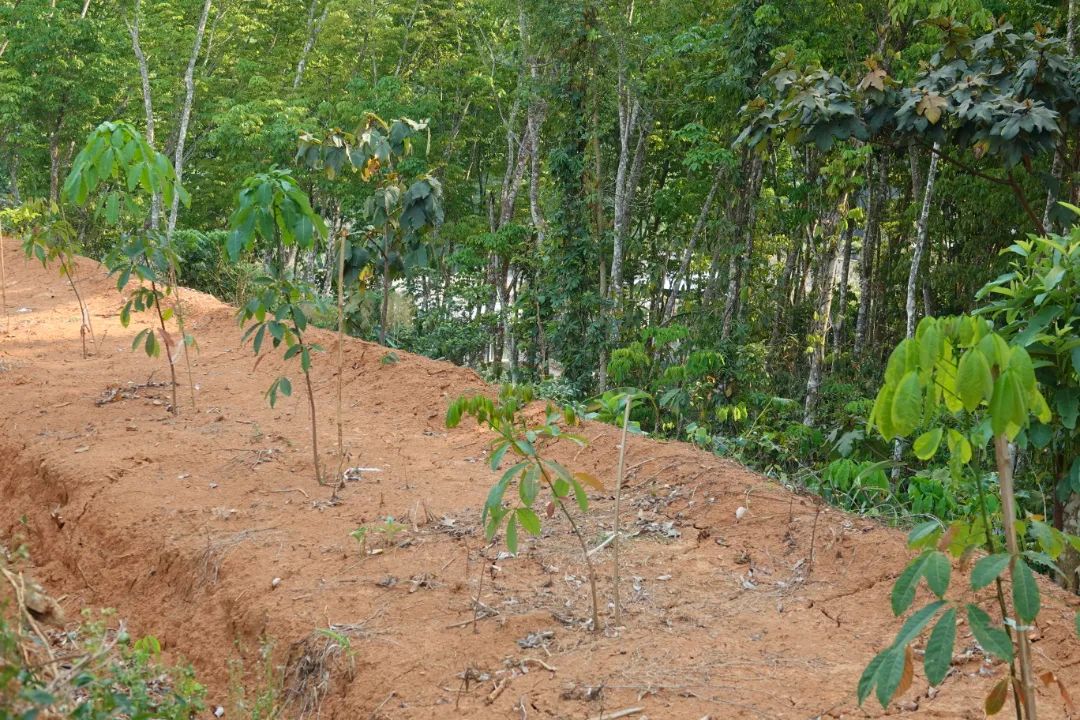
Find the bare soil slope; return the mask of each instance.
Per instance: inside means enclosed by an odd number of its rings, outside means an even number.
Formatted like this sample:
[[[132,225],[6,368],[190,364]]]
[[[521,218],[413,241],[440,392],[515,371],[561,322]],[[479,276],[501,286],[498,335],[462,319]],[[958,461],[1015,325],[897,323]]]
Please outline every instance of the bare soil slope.
[[[471,371],[403,353],[395,364],[375,345],[350,339],[346,348],[345,438],[352,466],[378,468],[347,484],[341,505],[331,508],[311,478],[307,407],[301,384],[272,411],[262,394],[282,367],[269,358],[255,368],[228,306],[190,290],[183,295],[200,351],[194,362],[198,409],[193,411],[182,386],[180,417],[168,414],[169,388],[149,385],[168,378],[166,363],[129,350],[144,317],[125,330],[117,320],[122,301],[99,264],[83,259],[78,270],[101,342],[98,356],[81,359],[77,305],[62,278],[24,260],[8,239],[6,258],[11,326],[0,342],[0,541],[28,539],[41,582],[60,595],[70,611],[83,606],[115,606],[139,634],[155,634],[169,651],[193,661],[214,703],[225,703],[229,661],[240,658],[253,681],[261,643],[273,642],[275,662],[287,666],[291,716],[319,711],[324,718],[588,718],[636,706],[649,718],[804,718],[878,715],[877,708],[857,709],[852,695],[862,667],[899,629],[888,608],[891,583],[908,558],[901,533],[828,509],[790,493],[743,468],[681,444],[636,438],[629,444],[627,521],[637,533],[624,552],[625,630],[594,635],[580,626],[588,614],[588,586],[574,539],[557,519],[515,559],[498,555],[502,544],[486,547],[478,527],[479,510],[494,477],[484,462],[489,436],[471,425],[448,433],[441,423],[448,400],[485,385]],[[961,628],[954,671],[935,695],[918,670],[913,687],[889,712],[927,717],[981,717],[981,701],[1005,668],[985,661],[965,627]],[[1080,648],[1071,630],[1076,601],[1048,588],[1036,656],[1080,696]],[[316,358],[315,375],[324,463],[334,468],[334,334],[318,333],[329,354]],[[588,447],[560,458],[613,484],[618,438],[616,428],[587,423]],[[407,527],[382,554],[363,558],[351,530],[391,515]],[[595,544],[611,526],[611,498],[595,493],[588,528]],[[496,564],[480,590],[485,615],[474,632],[470,622],[482,555]],[[1066,716],[1055,691],[1041,695],[1044,717]],[[610,549],[597,553],[604,596],[610,596]],[[348,639],[350,654],[339,654],[327,628]],[[738,523],[734,511],[742,504],[750,510]]]

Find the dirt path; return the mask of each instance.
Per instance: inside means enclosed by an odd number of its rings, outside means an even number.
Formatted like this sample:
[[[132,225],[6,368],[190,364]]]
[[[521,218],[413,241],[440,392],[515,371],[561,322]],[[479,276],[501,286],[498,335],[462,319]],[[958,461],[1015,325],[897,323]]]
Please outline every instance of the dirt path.
[[[24,261],[7,243],[11,332],[0,336],[0,541],[28,540],[41,581],[65,598],[70,611],[85,605],[114,607],[143,633],[194,663],[215,704],[226,704],[230,663],[242,662],[249,683],[259,677],[259,648],[272,643],[274,662],[289,665],[290,718],[320,705],[323,718],[587,718],[636,706],[649,718],[815,718],[877,715],[855,708],[853,689],[863,666],[899,629],[888,608],[891,582],[908,557],[900,533],[833,511],[816,512],[815,505],[737,466],[683,445],[635,438],[629,446],[629,521],[640,534],[626,545],[624,570],[625,628],[617,637],[591,634],[579,626],[589,613],[584,569],[567,526],[553,520],[546,536],[513,559],[484,544],[477,525],[480,506],[494,478],[485,461],[487,436],[473,427],[447,432],[441,422],[449,399],[484,386],[473,372],[403,353],[390,363],[376,344],[348,341],[345,436],[352,466],[375,468],[347,486],[341,506],[327,507],[311,476],[307,408],[301,385],[272,411],[261,396],[282,365],[268,358],[255,369],[229,309],[208,296],[187,292],[191,328],[201,348],[194,365],[199,410],[185,401],[178,419],[167,413],[168,387],[135,387],[168,378],[166,365],[129,350],[143,317],[124,330],[117,321],[122,300],[97,264],[83,260],[79,270],[101,342],[100,356],[81,359],[77,305],[59,276]],[[927,717],[981,717],[981,700],[1004,668],[984,661],[962,626],[953,673],[933,699],[922,675],[891,712]],[[1045,601],[1036,656],[1080,695],[1080,647],[1071,632],[1074,599],[1056,593]],[[614,427],[587,424],[590,447],[562,458],[611,482],[619,442]],[[315,374],[325,464],[334,468],[333,352],[316,359]],[[363,558],[351,531],[391,515],[407,527],[382,554]],[[611,498],[595,494],[588,529],[595,544],[611,526]],[[481,600],[494,614],[469,626],[482,552],[498,568],[485,576]],[[1041,695],[1044,718],[1065,717],[1055,693]],[[601,550],[601,589],[610,592],[610,553]],[[318,340],[331,352],[336,338],[323,332]],[[335,653],[346,637],[349,653]],[[735,522],[740,504],[750,512]]]

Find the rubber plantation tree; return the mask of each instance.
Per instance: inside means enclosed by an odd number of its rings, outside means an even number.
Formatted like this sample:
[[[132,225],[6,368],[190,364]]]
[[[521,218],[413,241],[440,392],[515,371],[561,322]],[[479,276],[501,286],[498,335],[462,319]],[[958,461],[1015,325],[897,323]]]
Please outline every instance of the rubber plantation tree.
[[[267,256],[266,273],[254,280],[255,290],[253,297],[237,311],[237,318],[244,331],[243,342],[251,341],[256,356],[262,353],[268,340],[273,349],[284,348],[284,360],[298,358],[305,379],[310,417],[314,473],[317,484],[338,486],[338,482],[328,483],[322,472],[319,458],[316,409],[311,376],[312,353],[322,351],[321,346],[305,341],[305,333],[309,327],[308,313],[321,302],[314,288],[307,283],[292,277],[286,265],[286,248],[311,249],[318,238],[326,238],[327,228],[321,217],[311,208],[308,198],[287,169],[273,168],[268,172],[254,175],[245,180],[239,193],[237,207],[230,217],[230,231],[226,239],[226,250],[231,260],[236,263],[242,253],[259,249]],[[279,395],[290,396],[293,386],[287,376],[276,377],[264,395],[273,408]]]
[[[80,331],[83,358],[88,357],[87,342],[88,335],[97,352],[97,339],[93,331],[89,309],[78,289],[75,275],[76,259],[79,249],[77,232],[64,216],[61,208],[42,199],[29,200],[20,206],[2,211],[0,215],[7,225],[19,231],[23,238],[22,246],[27,258],[34,257],[45,267],[55,262],[59,267],[61,275],[68,281],[79,307],[81,320]]]
[[[132,312],[153,311],[158,322],[157,332],[147,327],[136,335],[131,348],[142,346],[148,356],[159,357],[164,346],[171,376],[171,412],[178,414],[176,363],[187,348],[195,345],[194,338],[185,332],[181,321],[179,341],[173,337],[166,325],[180,305],[164,306],[165,298],[175,297],[176,257],[165,234],[144,227],[150,207],[158,196],[171,205],[175,194],[185,206],[190,205],[190,196],[176,180],[172,164],[163,154],[154,149],[131,124],[124,122],[104,122],[90,133],[83,148],[76,157],[64,184],[63,193],[66,200],[77,206],[90,206],[96,217],[123,231],[122,239],[106,258],[106,265],[117,278],[117,287],[122,293],[133,278],[137,282],[119,316],[123,327],[130,325]],[[195,402],[192,374],[188,359],[188,377],[193,407]]]
[[[769,137],[782,137],[827,151],[837,143],[857,139],[888,147],[923,146],[947,162],[981,179],[1010,189],[1037,230],[1043,232],[1042,222],[1014,171],[1018,165],[1032,171],[1034,158],[1053,152],[1067,130],[1080,124],[1080,86],[1065,41],[1039,32],[1018,33],[1004,20],[984,34],[975,36],[971,27],[946,18],[934,18],[926,22],[940,30],[941,47],[906,86],[899,83],[878,59],[867,59],[865,75],[854,86],[828,69],[802,66],[793,50],[781,55],[766,77],[765,92],[742,108],[747,123],[736,142],[756,147]],[[970,151],[976,163],[992,157],[1001,170],[983,170],[942,148]],[[1071,183],[1077,168],[1069,167],[1060,177]],[[1060,189],[1059,196],[1071,197],[1071,188]]]
[[[995,321],[1001,334],[1012,342],[1027,349],[1034,363],[1036,375],[1045,393],[1053,418],[1051,423],[1035,422],[1024,438],[1033,451],[1048,453],[1053,484],[1046,493],[1054,498],[1054,527],[1080,534],[1080,343],[1080,307],[1076,304],[1080,293],[1080,226],[1074,226],[1068,236],[1052,235],[1019,240],[1002,252],[1012,258],[1009,271],[986,285],[977,296],[989,302],[979,311]],[[1078,557],[1074,552],[1062,559],[1063,578],[1067,586],[1076,592]],[[1080,209],[1067,205],[1079,215]]]
[[[1052,568],[1066,544],[1080,548],[1080,538],[1065,534],[1033,516],[1020,518],[1014,484],[1014,459],[1009,445],[1032,426],[1033,420],[1048,426],[1054,418],[1036,377],[1035,363],[1023,345],[1008,343],[984,317],[923,318],[914,336],[899,343],[888,360],[884,385],[879,391],[868,423],[887,440],[919,433],[912,446],[919,459],[928,460],[947,447],[950,466],[958,473],[985,454],[992,456],[997,472],[1001,517],[991,519],[985,491],[979,483],[980,514],[972,520],[956,520],[947,529],[937,520],[918,526],[909,534],[909,545],[921,552],[898,577],[891,594],[892,611],[899,617],[910,609],[922,578],[936,599],[910,615],[892,643],[872,660],[860,678],[857,691],[860,704],[874,691],[883,708],[911,684],[914,659],[912,644],[936,618],[925,647],[924,666],[931,685],[939,685],[950,670],[959,612],[964,612],[973,635],[986,653],[1010,665],[1010,674],[992,687],[984,706],[989,715],[1001,710],[1010,692],[1015,695],[1019,715],[1036,720],[1035,671],[1030,635],[1041,605],[1033,568]],[[962,568],[976,548],[990,553],[975,563],[970,572],[970,589],[977,592],[994,582],[997,592],[993,598],[1001,623],[971,598],[967,589],[959,588],[949,597],[952,564],[946,552],[960,558]],[[1046,684],[1060,683],[1050,670],[1037,676]],[[1011,603],[1005,597],[1003,575],[1007,570],[1011,588]],[[1004,537],[1005,549],[997,547],[996,520]],[[1080,633],[1080,614],[1075,622]]]
[[[297,159],[310,167],[323,170],[331,180],[340,174],[343,168],[350,167],[374,189],[365,204],[366,226],[361,234],[362,242],[354,242],[349,234],[341,236],[340,257],[344,262],[343,276],[346,282],[354,282],[364,267],[371,267],[381,275],[382,293],[379,328],[379,343],[386,344],[389,298],[393,279],[407,272],[409,268],[427,264],[427,250],[422,241],[422,231],[439,226],[443,220],[442,185],[428,173],[408,181],[403,172],[403,161],[412,153],[415,137],[427,130],[427,122],[400,118],[388,124],[373,114],[367,114],[364,125],[351,134],[334,129],[321,139],[306,133],[300,137]]]
[[[537,537],[542,531],[541,515],[536,512],[543,494],[549,497],[542,510],[544,517],[552,518],[557,509],[565,517],[579,543],[589,576],[591,595],[592,631],[599,631],[599,606],[595,572],[584,533],[566,504],[572,492],[580,512],[587,512],[589,506],[584,484],[602,490],[602,483],[589,473],[573,472],[549,457],[550,444],[566,439],[583,447],[585,440],[580,436],[566,431],[562,425],[573,426],[579,421],[571,408],[558,409],[548,403],[542,423],[531,425],[522,411],[534,398],[532,390],[524,386],[504,385],[495,401],[485,395],[461,396],[451,403],[447,411],[446,424],[448,428],[456,428],[464,417],[474,417],[478,424],[487,426],[499,436],[493,441],[489,463],[492,470],[497,471],[507,454],[516,460],[501,476],[488,494],[482,513],[485,536],[489,542],[504,526],[507,548],[516,555],[519,547],[519,527]]]

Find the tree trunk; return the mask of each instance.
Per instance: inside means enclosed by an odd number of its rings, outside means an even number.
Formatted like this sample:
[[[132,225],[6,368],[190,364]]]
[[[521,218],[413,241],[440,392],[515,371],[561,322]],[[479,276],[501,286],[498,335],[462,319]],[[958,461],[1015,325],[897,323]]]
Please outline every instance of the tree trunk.
[[[22,205],[18,184],[18,174],[19,156],[17,152],[13,152],[9,169],[9,179],[10,189],[14,203],[17,205]]]
[[[54,132],[50,134],[49,141],[50,175],[49,196],[50,204],[58,204],[59,199],[60,149],[59,126]]]
[[[872,283],[875,266],[874,260],[880,240],[880,219],[888,189],[888,159],[884,156],[879,156],[873,161],[877,173],[871,172],[867,215],[862,247],[859,256],[859,298],[854,347],[853,351],[856,357],[861,356],[868,337],[868,328],[871,317],[872,297]]]
[[[155,126],[152,99],[147,60],[140,43],[139,29],[141,4],[140,0],[136,0],[134,7],[134,20],[128,24],[134,54],[136,58],[140,76],[146,125],[145,134],[148,144],[153,148],[155,141]],[[157,230],[160,224],[161,206],[161,199],[159,194],[155,192],[151,201],[150,229]]]
[[[794,232],[792,236],[791,244],[786,255],[783,273],[774,295],[774,310],[776,314],[772,326],[769,345],[771,354],[775,356],[779,353],[781,339],[787,330],[787,309],[790,303],[790,289],[795,270],[803,244],[802,232]]]
[[[670,292],[662,312],[662,322],[666,322],[673,316],[679,293],[687,272],[699,239],[703,232],[716,195],[724,175],[724,170],[721,166],[715,172],[712,184],[704,201],[676,272],[672,278]]]
[[[830,218],[827,234],[824,235],[826,244],[822,252],[820,270],[815,282],[816,303],[811,336],[812,347],[804,408],[804,416],[803,423],[810,426],[814,425],[816,408],[819,399],[828,330],[828,324],[831,313],[836,270],[837,242],[835,235],[836,226],[843,210],[834,211],[834,217]],[[844,232],[845,236],[845,243],[850,241],[852,230],[849,224]],[[840,204],[842,209],[846,200]]]
[[[937,173],[939,145],[935,143],[931,157],[922,199],[922,205],[916,228],[916,241],[912,257],[907,284],[906,307],[906,337],[910,338],[914,336],[916,320],[916,292],[920,266],[927,244],[929,219]]]
[[[721,327],[721,339],[726,340],[730,338],[732,328],[740,316],[740,299],[742,280],[749,272],[753,248],[754,229],[756,217],[756,203],[763,176],[763,163],[760,157],[755,155],[751,161],[748,175],[744,174],[745,185],[741,192],[743,197],[742,208],[737,219],[736,228],[743,239],[743,248],[740,256],[736,256],[732,266],[733,272],[729,277],[728,287]]]
[[[844,241],[842,252],[842,260],[838,291],[837,306],[832,309],[833,354],[840,352],[842,338],[843,324],[846,315],[848,288],[852,246],[853,232],[849,224]]]
[[[645,133],[638,128],[642,110],[639,102],[627,86],[625,70],[620,70],[618,82],[619,141],[620,145],[614,191],[613,247],[609,286],[612,299],[618,304],[623,282],[624,246],[631,213],[630,212],[639,179],[645,147]],[[636,134],[638,140],[632,142]]]
[[[200,52],[202,40],[204,36],[209,12],[213,0],[205,0],[196,29],[192,50],[184,76],[185,98],[181,113],[174,157],[174,170],[177,185],[182,184],[185,146],[192,108],[195,89],[194,82],[194,73]],[[171,238],[176,226],[180,202],[179,194],[174,192],[167,227],[167,237]]]
[[[312,0],[308,13],[306,39],[297,64],[293,85],[293,89],[298,89],[301,84],[303,76],[309,56],[314,47],[329,10],[329,0],[324,6],[321,16],[316,20],[316,14],[319,0]]]

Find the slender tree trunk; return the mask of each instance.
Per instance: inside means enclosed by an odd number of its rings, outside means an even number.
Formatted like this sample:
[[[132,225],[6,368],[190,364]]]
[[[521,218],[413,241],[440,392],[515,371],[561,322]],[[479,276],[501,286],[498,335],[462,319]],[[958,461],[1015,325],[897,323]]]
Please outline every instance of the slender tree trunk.
[[[59,199],[60,153],[60,147],[59,126],[54,132],[50,134],[49,141],[50,175],[49,196],[50,204],[58,204]]]
[[[670,292],[662,312],[662,321],[665,322],[673,316],[678,297],[699,239],[704,231],[707,220],[725,172],[722,167],[715,171],[712,184],[706,196],[687,244],[685,248],[678,268],[671,280]]]
[[[293,89],[298,89],[302,82],[303,76],[310,54],[314,47],[329,10],[329,0],[324,4],[321,16],[316,18],[319,0],[312,0],[308,13],[306,38],[298,60],[293,83]]]
[[[788,319],[787,310],[790,303],[790,288],[803,244],[803,237],[801,232],[794,232],[792,236],[791,244],[787,252],[780,282],[777,287],[774,296],[774,307],[776,314],[772,326],[769,346],[774,357],[779,352],[781,339],[787,331]]]
[[[746,185],[743,190],[743,207],[738,218],[737,227],[743,238],[743,247],[733,262],[732,268],[733,272],[729,277],[728,286],[721,328],[721,339],[726,340],[730,338],[733,325],[738,321],[740,314],[740,298],[743,278],[748,275],[753,252],[753,241],[756,216],[756,203],[762,180],[763,170],[763,163],[760,157],[754,156],[750,163],[749,173],[744,175]]]
[[[804,416],[803,423],[810,426],[814,425],[816,409],[820,394],[820,388],[824,363],[836,270],[837,242],[835,231],[842,210],[834,211],[835,217],[831,218],[821,258],[820,270],[815,283],[815,293],[817,297],[811,335],[813,347],[810,357],[810,363],[804,407]],[[846,243],[849,239],[852,230],[849,224],[844,231]],[[846,199],[840,203],[842,208],[846,203]]]
[[[145,135],[147,141],[152,148],[155,142],[155,126],[152,99],[147,60],[140,43],[139,28],[141,4],[140,0],[135,1],[133,21],[128,24],[133,49],[140,75],[146,126]],[[150,228],[156,231],[160,225],[161,207],[161,197],[156,191],[152,198],[151,205]]]
[[[625,69],[620,69],[618,81],[619,142],[620,146],[614,188],[613,246],[609,288],[613,297],[618,304],[623,282],[624,245],[630,218],[630,213],[645,147],[645,134],[637,130],[642,107],[628,86]],[[632,139],[637,135],[636,143]]]
[[[876,172],[871,171],[867,216],[862,245],[859,257],[859,298],[854,347],[855,357],[861,356],[868,337],[868,329],[873,296],[872,281],[875,268],[874,260],[880,240],[880,220],[885,196],[888,190],[888,159],[882,155],[873,160]]]
[[[930,210],[932,205],[938,165],[938,145],[935,143],[927,173],[926,184],[922,200],[922,205],[916,228],[916,240],[907,282],[906,307],[906,337],[910,338],[914,336],[916,321],[916,292],[920,266],[927,245]]]
[[[174,170],[177,184],[181,184],[183,179],[185,145],[187,136],[195,91],[194,74],[206,28],[208,16],[213,0],[204,0],[197,27],[190,57],[184,76],[185,98],[180,117],[174,159]],[[176,227],[180,203],[179,193],[174,193],[167,225],[167,235],[170,239]]]
[[[832,310],[833,354],[838,354],[841,348],[843,328],[843,323],[846,313],[850,266],[851,261],[853,232],[850,226],[845,234],[842,252],[842,262],[838,290],[837,305]]]

